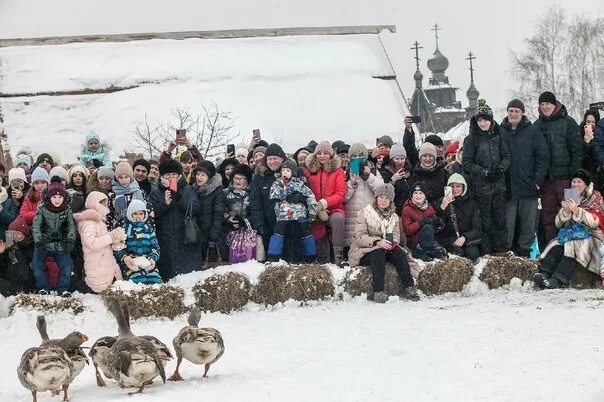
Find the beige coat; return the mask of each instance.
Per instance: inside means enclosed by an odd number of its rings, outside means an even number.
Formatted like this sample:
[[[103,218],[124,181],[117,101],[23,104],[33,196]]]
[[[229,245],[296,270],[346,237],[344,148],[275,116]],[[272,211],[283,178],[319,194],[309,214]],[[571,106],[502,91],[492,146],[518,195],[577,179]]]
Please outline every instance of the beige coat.
[[[382,218],[375,210],[372,203],[364,208],[358,213],[355,226],[353,240],[350,248],[348,261],[351,267],[358,266],[362,257],[370,252],[379,248],[375,243],[384,238],[386,233],[393,233],[393,239],[395,243],[400,244],[400,230],[399,219],[394,210],[388,219]]]

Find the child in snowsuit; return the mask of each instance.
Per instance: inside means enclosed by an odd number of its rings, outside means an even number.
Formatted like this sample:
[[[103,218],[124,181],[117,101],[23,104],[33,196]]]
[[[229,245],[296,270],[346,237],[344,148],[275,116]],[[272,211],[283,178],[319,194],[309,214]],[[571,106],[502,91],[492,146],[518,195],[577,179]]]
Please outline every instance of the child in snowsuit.
[[[126,240],[126,248],[119,251],[115,251],[114,255],[119,263],[124,277],[136,283],[151,284],[163,283],[156,264],[159,258],[159,245],[155,230],[151,224],[147,221],[147,206],[142,200],[132,200],[127,210],[127,223],[125,224]]]
[[[313,262],[316,258],[316,246],[310,224],[316,217],[317,202],[313,193],[297,175],[298,169],[294,161],[286,160],[281,167],[281,178],[272,183],[269,197],[276,200],[275,209],[277,219],[273,234],[270,239],[268,250],[268,261],[276,262],[282,256],[288,225],[298,225],[302,242],[303,255],[306,262]]]
[[[55,177],[48,187],[42,196],[42,200],[37,210],[33,223],[33,234],[35,247],[33,255],[32,267],[38,293],[46,296],[50,291],[50,285],[46,274],[45,261],[46,256],[53,256],[59,268],[57,288],[58,294],[64,297],[71,297],[69,290],[73,265],[71,253],[73,251],[76,239],[76,230],[70,205],[70,198],[59,178]]]

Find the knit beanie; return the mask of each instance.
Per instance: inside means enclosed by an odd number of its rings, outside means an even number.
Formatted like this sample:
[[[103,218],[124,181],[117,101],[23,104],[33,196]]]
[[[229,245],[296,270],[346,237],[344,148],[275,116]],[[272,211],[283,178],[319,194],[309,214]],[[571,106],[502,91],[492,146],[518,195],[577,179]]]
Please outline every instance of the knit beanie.
[[[428,142],[424,142],[426,143],[422,144],[419,150],[419,156],[420,158],[424,155],[428,154],[434,156],[435,158],[437,157],[437,153],[436,149],[434,145]]]
[[[247,165],[243,164],[239,164],[235,166],[234,167],[231,174],[231,182],[235,175],[241,175],[246,177],[248,184],[251,183],[253,174],[252,169]]]
[[[400,143],[394,143],[390,149],[389,154],[390,159],[392,159],[397,156],[402,156],[407,157],[407,155],[405,147]]]
[[[258,146],[253,149],[253,155],[254,157],[256,153],[260,152],[266,155],[267,149],[266,147],[262,146]]]
[[[182,169],[182,165],[177,161],[173,159],[168,159],[159,164],[159,168],[160,176],[162,176],[168,173],[175,173],[179,175],[181,175],[183,170]]]
[[[89,170],[87,169],[83,166],[79,164],[76,164],[69,169],[68,174],[70,181],[75,173],[81,173],[87,180],[90,174]]]
[[[327,153],[331,156],[335,155],[334,154],[334,151],[331,145],[328,141],[321,141],[316,147],[314,153],[318,153],[322,151]]]
[[[97,178],[106,177],[113,179],[115,175],[114,172],[113,168],[109,166],[102,166],[97,169]]]
[[[265,155],[266,157],[273,156],[277,156],[283,158],[284,160],[288,158],[287,157],[281,146],[275,143],[272,143],[267,147]]]
[[[557,100],[555,96],[552,92],[548,91],[546,91],[541,94],[540,95],[538,101],[539,103],[546,102],[555,105],[557,104]]]
[[[385,183],[387,184],[382,184],[377,187],[374,191],[374,195],[376,199],[380,196],[384,196],[388,198],[391,202],[393,202],[395,197],[395,192],[394,187],[389,183]]]
[[[53,181],[48,185],[47,189],[47,193],[48,197],[52,197],[54,195],[59,195],[65,198],[67,196],[67,192],[65,187],[61,181],[55,177]]]
[[[525,112],[525,106],[523,102],[521,100],[517,99],[513,99],[508,103],[507,107],[506,111],[507,110],[510,108],[516,108],[520,109],[524,114]]]
[[[139,159],[133,162],[132,168],[133,170],[138,166],[143,166],[147,171],[147,173],[149,173],[151,169],[151,165],[150,164],[147,160],[143,159]]]
[[[459,148],[459,142],[453,142],[446,148],[445,153],[445,157],[448,155],[453,153],[453,154],[457,152]]]
[[[235,157],[237,157],[242,156],[247,158],[248,150],[247,148],[241,147],[239,148],[237,148],[235,152]]]
[[[281,169],[288,169],[291,171],[292,175],[292,177],[297,177],[298,175],[298,168],[297,164],[293,161],[289,159],[286,159],[281,166]]]
[[[378,145],[381,144],[390,147],[392,147],[393,143],[393,141],[391,137],[387,135],[383,135],[385,136],[382,136],[377,139],[377,143]]]
[[[145,216],[143,220],[144,221],[148,220],[147,219],[147,206],[145,202],[145,201],[137,199],[133,199],[128,206],[127,211],[127,217],[128,221],[133,222],[132,218],[132,214],[135,212],[140,211],[144,211],[145,212]]]
[[[426,137],[424,142],[427,143],[429,143],[435,146],[445,146],[441,137],[435,134],[431,134]]]
[[[360,143],[355,143],[350,146],[348,151],[348,155],[349,159],[353,155],[362,156],[366,158],[368,157],[368,151],[365,145]]]
[[[31,176],[31,182],[32,184],[36,182],[37,181],[46,181],[48,184],[50,181],[50,177],[47,171],[46,170],[40,167],[36,167],[34,171]]]
[[[128,175],[132,180],[134,176],[133,170],[129,163],[124,161],[119,163],[115,166],[115,178],[119,178],[119,176],[124,175]]]
[[[37,158],[35,164],[37,167],[41,162],[45,161],[49,162],[52,165],[54,165],[54,162],[52,157],[47,153],[41,153]]]
[[[488,105],[484,99],[479,99],[478,102],[477,110],[476,114],[476,118],[481,117],[491,121],[493,121],[493,114],[492,110],[489,105]]]
[[[24,163],[27,165],[27,169],[31,168],[32,161],[30,156],[26,154],[22,153],[18,155],[17,155],[14,162],[14,165],[17,166],[22,163]]]
[[[51,179],[56,176],[65,181],[66,183],[69,182],[69,175],[67,170],[61,166],[54,166],[49,173],[49,176]]]
[[[27,180],[25,172],[22,168],[13,168],[9,170],[8,174],[8,178],[9,186],[12,181],[16,179],[20,179],[24,181],[25,182],[27,182]]]
[[[8,230],[11,230],[19,232],[23,234],[26,238],[30,235],[31,231],[24,218],[22,215],[18,215],[14,221],[8,226]]]
[[[416,191],[421,191],[425,195],[426,193],[425,188],[425,183],[422,181],[416,181],[412,186],[412,193]]]
[[[100,139],[99,135],[95,132],[94,131],[90,131],[86,136],[86,145],[87,145],[91,142],[89,141],[95,140],[99,143],[100,143]]]
[[[210,179],[215,176],[216,172],[216,170],[215,166],[212,162],[207,160],[202,160],[204,161],[199,162],[195,169],[194,170],[194,176],[192,177],[195,177],[198,171],[203,171],[207,174]]]
[[[585,184],[588,187],[591,182],[591,176],[589,172],[587,170],[580,168],[575,171],[571,176],[571,180],[575,178],[578,178],[582,180]]]

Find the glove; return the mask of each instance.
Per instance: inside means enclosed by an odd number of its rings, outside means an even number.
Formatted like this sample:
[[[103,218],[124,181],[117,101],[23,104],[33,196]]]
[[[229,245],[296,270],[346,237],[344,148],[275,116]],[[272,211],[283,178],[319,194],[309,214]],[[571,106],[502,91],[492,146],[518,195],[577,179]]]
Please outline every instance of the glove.
[[[120,227],[113,229],[110,233],[110,235],[112,239],[112,243],[118,243],[122,242],[126,240],[126,235],[124,229]]]
[[[484,177],[488,179],[490,181],[494,181],[496,178],[496,173],[494,170],[490,169],[485,169],[484,172]]]
[[[422,219],[421,223],[420,221],[421,226],[428,225],[434,225],[434,218],[424,218],[426,219]]]
[[[502,168],[500,167],[496,169],[496,174],[497,178],[503,177],[505,174],[505,170]]]
[[[61,242],[62,247],[65,252],[72,252],[75,246],[75,241],[71,240],[65,240]]]
[[[446,224],[445,223],[442,218],[438,217],[436,217],[435,219],[434,217],[433,223],[435,227],[442,227]]]
[[[266,228],[264,226],[260,226],[255,230],[257,231],[257,235],[261,236],[265,236],[266,234]]]

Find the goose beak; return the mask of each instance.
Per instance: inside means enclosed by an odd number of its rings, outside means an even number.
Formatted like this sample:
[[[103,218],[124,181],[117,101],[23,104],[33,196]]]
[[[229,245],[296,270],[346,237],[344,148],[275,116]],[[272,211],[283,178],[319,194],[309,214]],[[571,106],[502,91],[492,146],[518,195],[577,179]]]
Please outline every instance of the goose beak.
[[[84,335],[86,334],[81,333],[81,335],[83,342],[85,342],[89,340],[88,336]]]

